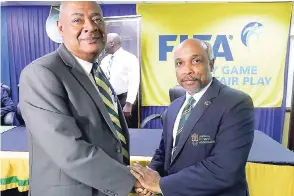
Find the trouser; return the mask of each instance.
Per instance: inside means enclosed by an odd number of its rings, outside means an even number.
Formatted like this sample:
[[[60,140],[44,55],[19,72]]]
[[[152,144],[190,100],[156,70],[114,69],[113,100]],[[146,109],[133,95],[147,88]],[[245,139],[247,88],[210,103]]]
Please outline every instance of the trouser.
[[[125,117],[126,119],[127,124],[129,128],[138,128],[138,102],[137,100],[133,103],[132,108],[131,116],[127,117]],[[119,95],[117,95],[118,98],[121,106],[122,108],[122,110],[125,105],[127,97],[127,92],[125,93],[123,93]]]

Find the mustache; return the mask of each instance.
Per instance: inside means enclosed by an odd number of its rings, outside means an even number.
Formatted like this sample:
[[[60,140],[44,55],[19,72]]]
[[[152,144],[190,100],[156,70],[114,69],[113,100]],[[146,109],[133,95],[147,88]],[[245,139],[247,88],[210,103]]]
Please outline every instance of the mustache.
[[[181,80],[181,82],[192,81],[196,81],[200,83],[201,83],[201,82],[200,78],[189,76],[184,76]]]

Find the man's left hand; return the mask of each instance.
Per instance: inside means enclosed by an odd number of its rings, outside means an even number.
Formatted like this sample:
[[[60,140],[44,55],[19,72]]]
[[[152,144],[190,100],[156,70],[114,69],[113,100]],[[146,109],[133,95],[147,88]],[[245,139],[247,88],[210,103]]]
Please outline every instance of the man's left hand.
[[[127,117],[131,116],[132,108],[132,104],[127,102],[126,102],[124,107],[123,108],[123,112],[125,117]]]
[[[138,180],[137,180],[134,186],[135,192],[136,192],[138,196],[150,196],[154,195],[153,193],[146,189],[140,184]]]
[[[138,164],[134,164],[134,166],[131,166],[131,172],[138,180],[143,187],[154,193],[161,193],[160,184],[159,186],[160,175],[155,171],[147,167],[144,167]]]

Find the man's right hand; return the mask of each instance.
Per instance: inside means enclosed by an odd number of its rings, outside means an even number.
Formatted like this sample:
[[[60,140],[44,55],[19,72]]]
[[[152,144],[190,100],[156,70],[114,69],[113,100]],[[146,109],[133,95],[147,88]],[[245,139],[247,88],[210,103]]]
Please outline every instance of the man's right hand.
[[[123,112],[125,117],[130,117],[132,112],[132,104],[127,102],[126,102],[124,107],[123,108]]]

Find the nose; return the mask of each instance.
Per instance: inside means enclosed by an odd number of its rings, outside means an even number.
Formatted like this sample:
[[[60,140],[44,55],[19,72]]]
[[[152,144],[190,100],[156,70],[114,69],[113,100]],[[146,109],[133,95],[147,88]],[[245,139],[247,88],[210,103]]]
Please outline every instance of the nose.
[[[87,20],[85,23],[83,32],[84,31],[86,33],[91,33],[96,32],[98,31],[98,27],[96,23],[95,22],[91,20]]]
[[[185,73],[189,75],[189,74],[193,74],[194,72],[193,65],[189,63],[186,63],[184,67],[184,69]]]

